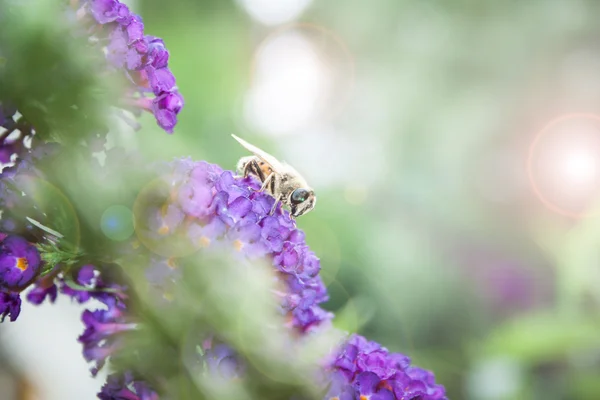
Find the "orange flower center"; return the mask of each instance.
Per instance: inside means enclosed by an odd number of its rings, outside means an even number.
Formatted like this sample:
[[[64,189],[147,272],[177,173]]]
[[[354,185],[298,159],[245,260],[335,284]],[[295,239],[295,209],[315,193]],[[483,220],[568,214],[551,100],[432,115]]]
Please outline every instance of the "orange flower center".
[[[198,244],[202,247],[207,247],[209,246],[211,242],[210,238],[209,238],[205,236],[201,236],[198,241]]]
[[[244,243],[239,240],[235,240],[233,243],[234,248],[238,251],[241,251],[244,245]]]
[[[26,258],[20,257],[21,258],[17,258],[16,265],[16,267],[22,271],[24,271],[28,269],[28,263]]]

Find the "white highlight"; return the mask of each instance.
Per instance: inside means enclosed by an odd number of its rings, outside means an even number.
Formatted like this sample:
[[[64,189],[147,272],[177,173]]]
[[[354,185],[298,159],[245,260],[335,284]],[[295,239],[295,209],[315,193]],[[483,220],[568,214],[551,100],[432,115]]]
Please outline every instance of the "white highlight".
[[[249,15],[254,19],[266,25],[276,25],[291,21],[299,17],[311,2],[313,0],[238,0]]]
[[[288,32],[267,40],[258,52],[256,58],[254,83],[247,95],[245,103],[245,117],[248,122],[259,130],[272,134],[281,134],[290,133],[301,128],[314,121],[323,107],[323,100],[329,88],[329,72],[323,62],[319,58],[312,44],[303,36],[296,32]]]
[[[103,308],[100,302],[92,300],[84,305],[78,304],[65,296],[59,295],[55,304],[45,303],[37,307],[24,300],[25,294],[21,294],[23,299],[21,314],[16,322],[4,322],[1,327],[0,344],[13,365],[33,383],[40,397],[33,397],[40,400],[93,399],[100,390],[106,379],[107,368],[103,369],[96,378],[91,377],[88,364],[83,357],[81,344],[77,342],[77,338],[83,331],[84,326],[81,321],[81,312],[87,308]],[[0,398],[5,400],[4,393],[0,392]]]
[[[569,151],[564,157],[560,166],[561,176],[571,184],[584,185],[592,184],[596,180],[598,172],[598,162],[594,153],[585,149],[575,149]]]

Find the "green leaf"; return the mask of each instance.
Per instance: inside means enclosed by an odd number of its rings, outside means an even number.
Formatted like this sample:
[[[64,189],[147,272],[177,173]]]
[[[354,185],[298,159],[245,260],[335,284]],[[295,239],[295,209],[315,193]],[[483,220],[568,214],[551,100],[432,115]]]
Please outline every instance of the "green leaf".
[[[574,351],[596,348],[600,345],[600,321],[596,318],[572,318],[560,317],[551,313],[544,313],[515,319],[501,326],[484,340],[477,349],[473,349],[475,354],[492,356],[501,355],[509,356],[529,364],[534,364],[559,359]]]

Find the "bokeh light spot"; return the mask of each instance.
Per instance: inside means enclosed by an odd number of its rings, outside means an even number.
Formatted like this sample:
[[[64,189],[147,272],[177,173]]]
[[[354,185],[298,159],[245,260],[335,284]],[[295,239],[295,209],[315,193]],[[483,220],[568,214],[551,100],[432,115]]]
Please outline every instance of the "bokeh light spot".
[[[272,134],[283,133],[288,133],[302,127],[315,118],[322,106],[321,102],[327,90],[328,72],[309,40],[299,33],[292,31],[267,40],[258,52],[257,56],[255,81],[246,98],[245,111],[247,120],[257,128]]]
[[[105,236],[114,241],[124,241],[131,237],[134,231],[133,218],[133,214],[128,207],[121,205],[113,205],[105,210],[101,218],[101,229]]]
[[[572,150],[567,154],[562,162],[561,168],[563,173],[564,179],[571,183],[579,183],[584,184],[595,181],[598,166],[596,158],[592,151],[583,148],[581,149],[576,149]]]
[[[576,218],[588,217],[598,215],[598,200],[600,200],[600,175],[598,169],[600,165],[600,117],[592,114],[569,114],[557,118],[548,123],[536,136],[530,147],[527,163],[527,170],[531,186],[536,195],[546,207],[557,213]]]
[[[272,135],[288,135],[300,133],[337,116],[344,108],[354,87],[354,60],[343,39],[333,31],[318,25],[306,23],[294,23],[276,30],[267,36],[257,48],[251,68],[251,85],[243,99],[242,111],[244,122],[250,128]]]
[[[299,17],[304,10],[309,6],[312,0],[238,0],[249,15],[257,21],[266,25],[275,25],[291,21]]]

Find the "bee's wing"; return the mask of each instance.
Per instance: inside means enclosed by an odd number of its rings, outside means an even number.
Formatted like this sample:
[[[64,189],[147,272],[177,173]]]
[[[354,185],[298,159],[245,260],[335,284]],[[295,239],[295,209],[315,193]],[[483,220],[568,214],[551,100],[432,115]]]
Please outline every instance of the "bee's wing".
[[[273,170],[280,173],[284,171],[285,169],[284,165],[281,162],[271,155],[257,147],[249,143],[233,134],[232,133],[232,137],[237,140],[240,144],[255,155],[262,159],[265,162],[270,165]]]

